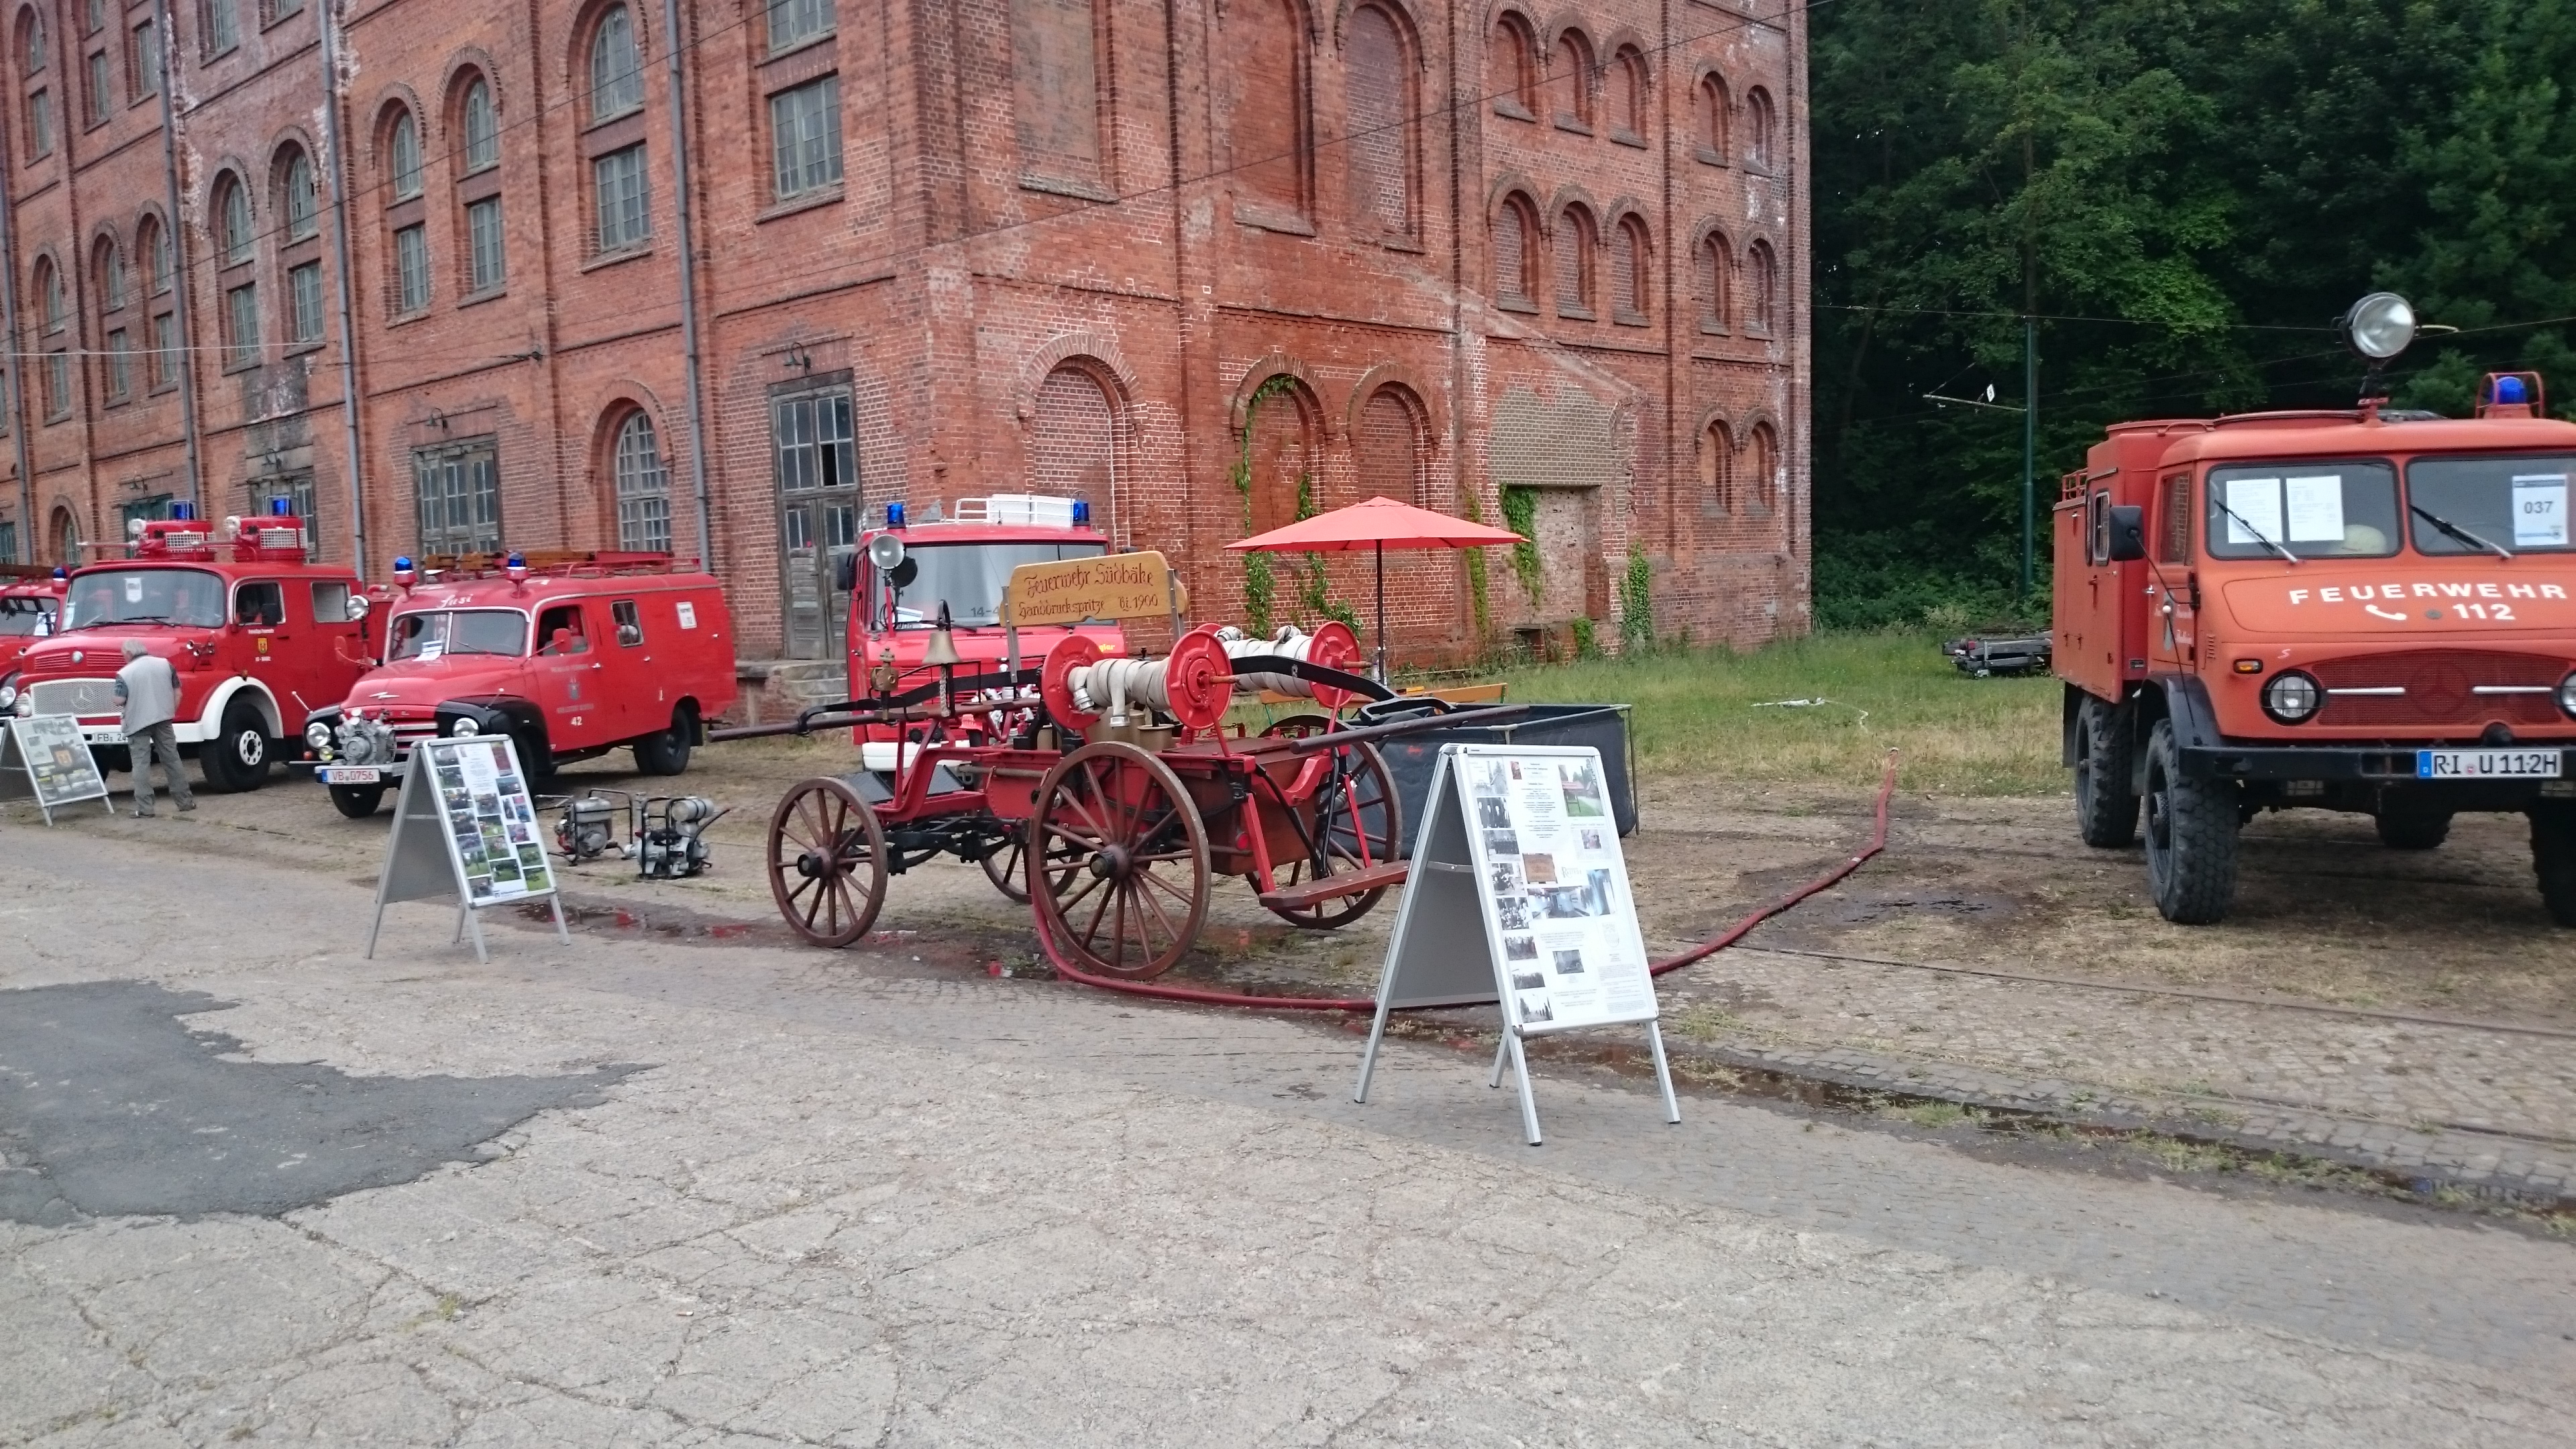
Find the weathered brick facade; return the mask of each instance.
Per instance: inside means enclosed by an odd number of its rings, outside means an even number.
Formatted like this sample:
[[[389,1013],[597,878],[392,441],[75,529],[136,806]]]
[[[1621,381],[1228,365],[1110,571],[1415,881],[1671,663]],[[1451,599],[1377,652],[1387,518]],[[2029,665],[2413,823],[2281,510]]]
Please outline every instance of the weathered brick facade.
[[[1186,562],[1200,618],[1242,619],[1248,573],[1224,542],[1374,492],[1536,530],[1535,569],[1489,557],[1486,638],[1539,629],[1560,644],[1580,616],[1613,648],[1642,575],[1659,633],[1751,643],[1807,625],[1809,295],[1802,14],[1777,0],[1584,0],[1572,11],[1390,0],[946,0],[683,0],[683,70],[713,559],[732,587],[747,657],[828,653],[828,555],[863,509],[998,491],[1081,492],[1120,541]],[[359,0],[340,12],[339,167],[328,152],[315,0],[185,0],[173,10],[174,168],[149,65],[154,2],[40,0],[12,12],[6,133],[18,388],[0,510],[40,558],[122,535],[125,516],[190,493],[180,368],[192,386],[205,513],[221,516],[306,488],[326,556],[359,548],[348,475],[334,191],[345,195],[366,568],[447,544],[698,547],[665,13],[655,0]],[[1462,656],[1480,641],[1466,564],[1448,554],[1389,556],[1391,634],[1404,657]],[[1272,613],[1304,618],[1316,587],[1303,559],[1274,563]],[[1324,597],[1367,607],[1366,561],[1328,561]],[[173,267],[152,260],[175,172],[185,247]]]

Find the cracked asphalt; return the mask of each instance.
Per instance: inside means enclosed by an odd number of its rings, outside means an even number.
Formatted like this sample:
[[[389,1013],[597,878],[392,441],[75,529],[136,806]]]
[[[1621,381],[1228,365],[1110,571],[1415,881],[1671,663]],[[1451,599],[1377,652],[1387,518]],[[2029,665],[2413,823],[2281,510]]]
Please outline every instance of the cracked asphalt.
[[[374,861],[322,873],[218,848],[207,831],[19,830],[0,903],[15,949],[0,967],[0,1205],[0,1245],[0,1444],[1965,1444],[2564,1445],[2576,1402],[2576,1245],[2484,1222],[2313,1194],[2242,1194],[2002,1160],[1742,1098],[1690,1096],[1674,1129],[1633,1080],[1551,1064],[1538,1085],[1549,1145],[1520,1147],[1509,1095],[1486,1090],[1482,1055],[1394,1042],[1368,1107],[1347,1100],[1359,1043],[1341,1024],[1153,1006],[1054,984],[969,975],[936,950],[823,953],[588,928],[567,947],[533,924],[497,919],[490,966],[448,943],[450,917],[428,906],[397,907],[376,961],[361,960]],[[79,1172],[186,1157],[179,1138],[261,1124],[223,1174],[236,1207],[90,1195]],[[367,1111],[288,1107],[305,1080],[408,1104],[381,1127],[420,1141],[304,1187],[316,1143],[366,1136]],[[172,1013],[100,1037],[127,1052],[27,1046],[28,1024],[87,992]],[[479,1110],[498,1135],[461,1142],[453,1124]]]

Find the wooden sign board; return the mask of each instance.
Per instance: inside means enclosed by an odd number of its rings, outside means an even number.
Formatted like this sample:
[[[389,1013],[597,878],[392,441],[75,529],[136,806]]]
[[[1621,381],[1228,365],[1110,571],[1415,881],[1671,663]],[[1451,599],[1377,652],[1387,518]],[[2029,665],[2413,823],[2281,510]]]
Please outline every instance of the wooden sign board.
[[[1680,1120],[1657,1020],[1658,1006],[1598,753],[1593,747],[1445,745],[1435,765],[1423,827],[1389,947],[1354,1100],[1364,1102],[1388,1016],[1395,1009],[1494,1003],[1501,1007],[1504,1029],[1490,1085],[1499,1086],[1506,1061],[1516,1070],[1527,1141],[1541,1142],[1524,1045],[1529,1038],[1580,1029],[1639,1024],[1646,1027],[1668,1122]]]
[[[508,735],[429,739],[415,745],[403,777],[366,954],[371,960],[387,904],[452,897],[459,903],[458,936],[471,929],[478,958],[489,961],[476,909],[539,898],[549,899],[560,939],[569,943],[552,862],[547,858],[532,796]]]
[[[115,813],[105,781],[74,717],[66,715],[11,717],[0,739],[0,800],[34,798],[48,826],[53,823],[53,808],[88,799],[99,799],[109,814]]]
[[[1180,608],[1180,588],[1162,552],[1141,552],[1020,565],[1011,572],[1002,601],[1002,623],[1019,628],[1079,625],[1086,622],[1175,616]]]

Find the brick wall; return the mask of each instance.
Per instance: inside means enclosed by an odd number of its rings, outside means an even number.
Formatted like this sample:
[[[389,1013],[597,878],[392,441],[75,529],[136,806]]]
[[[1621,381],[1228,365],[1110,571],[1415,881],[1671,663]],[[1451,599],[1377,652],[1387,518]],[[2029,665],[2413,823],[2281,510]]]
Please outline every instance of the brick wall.
[[[1251,412],[1255,527],[1293,518],[1301,479],[1320,508],[1380,493],[1498,521],[1505,487],[1530,489],[1540,562],[1536,594],[1494,553],[1481,638],[1462,560],[1447,554],[1388,555],[1389,634],[1402,658],[1463,657],[1517,629],[1564,630],[1582,616],[1615,645],[1630,559],[1647,561],[1657,632],[1748,644],[1807,627],[1808,321],[1802,18],[1776,0],[1599,0],[1575,11],[1312,0],[947,0],[683,6],[683,35],[664,35],[658,4],[631,10],[641,85],[594,95],[591,50],[613,0],[374,0],[347,8],[336,107],[346,155],[328,156],[314,7],[275,21],[242,0],[231,47],[210,55],[203,4],[172,7],[183,289],[110,307],[94,259],[103,242],[139,273],[138,241],[166,210],[161,115],[124,43],[151,8],[103,0],[108,23],[89,35],[86,0],[43,0],[13,9],[4,120],[19,352],[61,351],[72,392],[52,418],[32,385],[18,404],[38,539],[114,537],[122,506],[189,487],[175,381],[112,393],[106,353],[182,302],[207,511],[246,509],[280,478],[311,477],[327,556],[355,552],[331,197],[346,197],[367,568],[418,547],[414,456],[487,439],[498,464],[502,532],[524,548],[616,542],[615,429],[641,411],[663,451],[675,548],[708,551],[731,588],[747,655],[786,652],[795,582],[783,565],[781,398],[845,389],[852,507],[1027,489],[1084,494],[1124,546],[1163,548],[1188,571],[1202,617],[1240,616],[1244,501],[1232,485],[1250,398],[1271,377],[1290,379]],[[666,56],[684,48],[710,539],[698,536]],[[600,164],[641,158],[644,235],[602,251]],[[292,236],[276,176],[293,146],[321,161],[321,236]],[[291,268],[318,258],[334,288],[322,346],[290,344]],[[1320,562],[1325,598],[1370,615],[1370,562],[1358,554]],[[227,353],[225,291],[255,284],[264,328],[255,353]],[[253,203],[249,260],[233,261],[217,199],[238,181]],[[1304,621],[1313,572],[1279,560],[1279,613]],[[13,437],[0,447],[0,520],[25,518]],[[114,102],[94,113],[82,93],[92,49],[110,54]],[[46,328],[35,286],[40,262],[62,278],[64,326]],[[417,227],[429,295],[405,298],[402,232]],[[393,154],[401,124],[419,137],[417,180]],[[28,107],[39,88],[53,109],[40,156]],[[466,114],[475,87],[491,100],[489,137]],[[500,274],[477,276],[477,226]]]

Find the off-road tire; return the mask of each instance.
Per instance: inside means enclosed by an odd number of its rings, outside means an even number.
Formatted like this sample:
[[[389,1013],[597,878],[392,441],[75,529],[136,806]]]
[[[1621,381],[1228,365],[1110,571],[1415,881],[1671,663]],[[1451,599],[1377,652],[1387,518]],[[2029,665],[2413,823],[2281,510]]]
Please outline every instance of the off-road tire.
[[[558,773],[548,738],[541,724],[523,724],[509,731],[526,783],[533,789],[539,782],[551,782]]]
[[[2123,711],[2089,695],[2079,704],[2076,725],[2075,803],[2080,834],[2085,844],[2098,848],[2124,848],[2135,842],[2142,804],[2131,788],[2133,769],[2131,737]]]
[[[2377,833],[2384,846],[2394,849],[2413,851],[2431,850],[2440,847],[2446,840],[2453,818],[2450,812],[2430,813],[2381,812],[2376,818]]]
[[[2534,871],[2544,904],[2556,925],[2576,929],[2576,808],[2550,802],[2533,808],[2530,813]]]
[[[379,809],[386,788],[383,784],[371,785],[332,785],[327,787],[333,804],[340,814],[352,820],[363,820],[372,817]]]
[[[2185,778],[2170,720],[2158,720],[2148,742],[2146,794],[2144,804],[2147,867],[2151,893],[2163,918],[2181,925],[2213,924],[2223,918],[2231,905],[2237,882],[2238,812],[2237,789],[2231,781]]]
[[[686,771],[697,730],[696,716],[685,704],[675,709],[671,725],[666,729],[636,741],[633,747],[637,767],[642,773],[659,776],[676,776]]]
[[[275,753],[275,743],[266,733],[265,719],[254,701],[237,695],[224,710],[218,735],[199,744],[198,758],[207,789],[219,793],[239,793],[257,790],[266,782]]]

